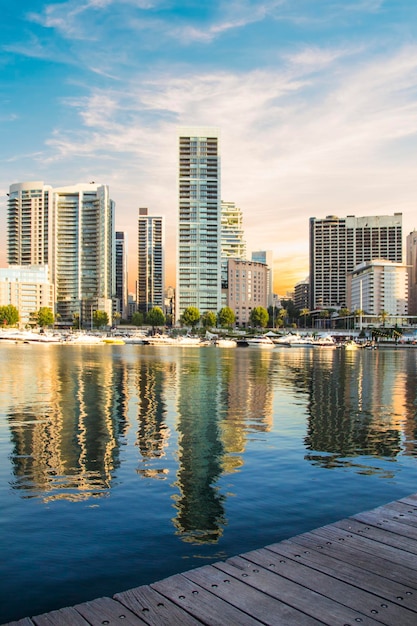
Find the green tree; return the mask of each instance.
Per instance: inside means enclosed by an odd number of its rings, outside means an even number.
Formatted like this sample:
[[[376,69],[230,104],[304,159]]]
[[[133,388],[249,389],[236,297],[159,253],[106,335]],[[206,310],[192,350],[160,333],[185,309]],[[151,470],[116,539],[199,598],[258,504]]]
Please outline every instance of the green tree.
[[[277,315],[277,325],[280,327],[285,326],[287,321],[288,321],[288,310],[285,308],[280,308]]]
[[[133,325],[138,327],[143,325],[144,319],[143,314],[140,312],[134,312],[132,316],[132,320],[131,320]]]
[[[42,328],[46,326],[50,326],[53,325],[54,321],[54,315],[52,311],[49,307],[42,307],[37,311],[36,316],[36,320],[38,325]]]
[[[338,313],[339,318],[345,318],[343,319],[344,325],[343,323],[344,328],[348,328],[349,326],[350,318],[349,320],[350,313],[349,309],[345,307],[341,307]]]
[[[80,317],[79,313],[74,313],[73,315],[72,328],[80,330]]]
[[[203,327],[206,329],[214,328],[216,325],[217,319],[215,313],[212,311],[207,311],[202,315],[201,319]]]
[[[121,318],[122,317],[120,313],[119,312],[115,312],[113,316],[113,321],[114,325],[116,325],[120,324]]]
[[[200,319],[200,314],[199,310],[195,307],[187,307],[184,311],[181,317],[181,324],[184,326],[190,326],[194,328],[198,323]]]
[[[380,321],[382,322],[382,326],[385,327],[386,321],[389,316],[389,314],[387,311],[383,310],[381,310],[379,316]]]
[[[306,328],[306,319],[309,314],[310,314],[310,310],[307,308],[302,308],[300,312],[300,317],[301,315],[304,319],[304,328]]]
[[[258,306],[253,308],[250,314],[250,321],[252,326],[264,328],[267,325],[269,317],[267,309],[261,306]]]
[[[166,320],[163,312],[161,308],[156,306],[151,309],[147,314],[146,318],[146,322],[154,328],[156,327],[165,325]]]
[[[0,323],[4,326],[13,326],[17,324],[19,320],[19,313],[17,309],[14,305],[5,305],[0,307]]]
[[[234,325],[236,317],[234,311],[230,307],[226,306],[221,309],[218,313],[217,317],[218,323],[222,328],[231,327]]]
[[[329,311],[326,309],[322,309],[319,314],[319,317],[321,320],[322,327],[326,327],[326,322],[330,315]]]
[[[99,310],[95,310],[93,313],[93,324],[96,329],[101,328],[108,325],[109,323],[109,318],[107,312]]]

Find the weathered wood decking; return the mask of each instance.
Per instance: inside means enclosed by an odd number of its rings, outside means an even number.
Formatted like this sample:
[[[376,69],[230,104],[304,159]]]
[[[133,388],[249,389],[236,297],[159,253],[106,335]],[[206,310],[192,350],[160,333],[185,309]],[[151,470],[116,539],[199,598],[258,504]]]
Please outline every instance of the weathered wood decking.
[[[53,626],[120,625],[189,626],[199,624],[223,626],[249,626],[257,624],[306,626],[324,624],[331,626],[364,626],[382,624],[393,626],[417,626],[417,493],[395,502],[275,544],[219,562],[170,577],[164,580],[116,594],[113,598],[102,598],[42,615],[13,622],[8,626]]]

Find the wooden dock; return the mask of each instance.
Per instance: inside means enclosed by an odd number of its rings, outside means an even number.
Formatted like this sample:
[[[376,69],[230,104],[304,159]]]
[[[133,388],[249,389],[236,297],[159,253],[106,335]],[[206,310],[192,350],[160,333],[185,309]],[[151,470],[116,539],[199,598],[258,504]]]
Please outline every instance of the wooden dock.
[[[282,625],[307,626],[323,624],[330,626],[384,625],[395,626],[417,626],[417,493],[402,499],[281,542],[222,561],[172,576],[164,580],[116,594],[113,598],[102,598],[34,617],[12,622],[7,626],[92,626],[115,625],[190,626],[199,624],[222,626]]]

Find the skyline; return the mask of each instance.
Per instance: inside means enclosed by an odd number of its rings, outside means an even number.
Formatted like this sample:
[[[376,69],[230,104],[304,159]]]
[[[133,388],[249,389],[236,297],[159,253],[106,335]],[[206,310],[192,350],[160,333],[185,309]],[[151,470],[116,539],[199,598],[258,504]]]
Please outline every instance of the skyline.
[[[248,252],[271,248],[275,263],[275,290],[282,295],[308,275],[308,230],[310,217],[403,214],[403,238],[417,226],[414,216],[416,192],[417,73],[416,6],[407,1],[353,0],[347,6],[340,1],[239,0],[204,4],[163,0],[73,0],[51,3],[33,0],[29,11],[9,4],[4,9],[1,51],[2,79],[0,206],[2,236],[0,266],[6,267],[7,194],[10,184],[38,179],[55,187],[93,181],[109,185],[111,198],[116,202],[116,229],[128,234],[130,292],[136,279],[138,207],[166,218],[166,286],[173,284],[178,206],[177,186],[178,128],[185,126],[212,126],[220,130],[222,200],[241,207]]]

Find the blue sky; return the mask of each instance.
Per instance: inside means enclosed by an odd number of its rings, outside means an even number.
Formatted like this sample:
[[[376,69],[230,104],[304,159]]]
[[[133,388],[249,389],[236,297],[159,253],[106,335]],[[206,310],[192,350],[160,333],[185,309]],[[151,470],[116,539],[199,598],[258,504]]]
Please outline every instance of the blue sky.
[[[279,294],[308,275],[308,217],[403,213],[404,234],[416,228],[417,168],[417,3],[413,0],[217,0],[205,1],[145,0],[69,0],[48,3],[41,0],[22,0],[13,3],[2,0],[0,71],[0,196],[1,267],[6,265],[6,194],[11,183],[38,179],[55,186],[94,181],[108,184],[116,206],[116,228],[128,232],[132,289],[135,281],[137,216],[140,205],[167,217],[168,281],[173,283],[172,261],[175,257],[177,130],[179,126],[213,126],[220,129],[222,156],[222,198],[241,206],[249,250],[273,249]]]

